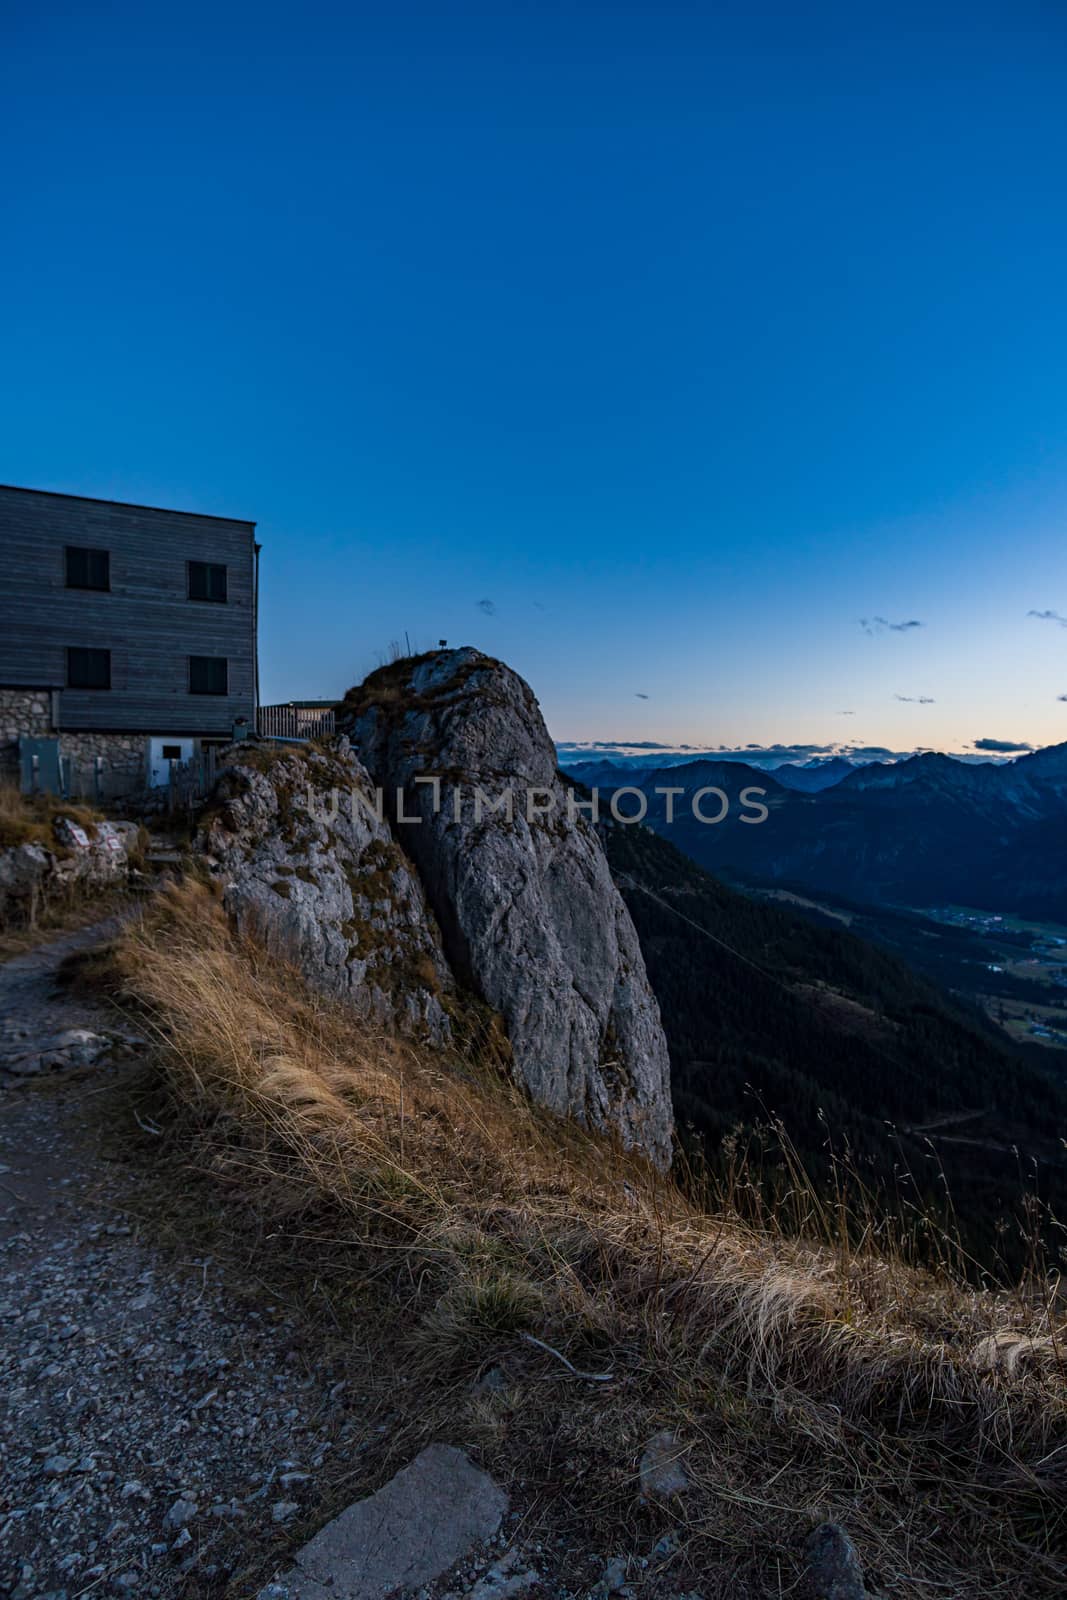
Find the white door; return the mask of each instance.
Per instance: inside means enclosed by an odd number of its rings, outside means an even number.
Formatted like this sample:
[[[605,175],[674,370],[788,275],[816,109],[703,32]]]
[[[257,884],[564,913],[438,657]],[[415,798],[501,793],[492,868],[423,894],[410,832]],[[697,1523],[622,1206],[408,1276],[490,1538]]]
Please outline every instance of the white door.
[[[164,736],[149,738],[149,766],[151,787],[165,786],[169,780],[171,761],[188,761],[192,758],[194,741],[191,737]]]

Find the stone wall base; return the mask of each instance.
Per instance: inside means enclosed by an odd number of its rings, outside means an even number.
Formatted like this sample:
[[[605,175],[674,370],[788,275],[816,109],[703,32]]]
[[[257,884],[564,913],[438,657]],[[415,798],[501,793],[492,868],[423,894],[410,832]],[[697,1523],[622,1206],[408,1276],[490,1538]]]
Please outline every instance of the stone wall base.
[[[90,803],[107,801],[144,789],[147,783],[148,738],[140,734],[60,731],[59,738],[61,759],[70,761],[70,790],[72,797],[81,798]]]
[[[71,797],[92,803],[109,801],[144,789],[148,780],[148,736],[138,733],[58,731],[60,758],[69,763]],[[52,691],[46,688],[0,688],[0,781],[20,782],[19,737],[55,738],[56,734],[52,719]]]
[[[9,781],[17,781],[19,768],[18,755],[18,740],[20,736],[46,737],[52,733],[52,695],[49,689],[0,688],[0,778]]]

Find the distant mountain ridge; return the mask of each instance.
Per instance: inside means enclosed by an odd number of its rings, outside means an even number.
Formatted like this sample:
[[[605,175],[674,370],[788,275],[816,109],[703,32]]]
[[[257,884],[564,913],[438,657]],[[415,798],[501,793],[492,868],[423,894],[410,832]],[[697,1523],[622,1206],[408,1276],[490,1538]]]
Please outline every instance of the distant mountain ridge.
[[[845,779],[857,769],[856,763],[845,757],[836,756],[825,759],[813,759],[804,763],[786,762],[772,770],[777,782],[788,788],[809,793],[819,792]]]
[[[958,903],[1067,921],[1067,746],[1064,742],[1004,763],[967,763],[939,753],[926,753],[896,762],[860,765],[820,791],[796,789],[794,773],[765,772],[740,762],[701,761],[640,773],[601,769],[596,787],[640,787],[648,797],[647,822],[702,865],[759,882],[790,882],[847,895],[859,901],[931,906]],[[721,788],[731,801],[727,816],[717,825],[702,824],[691,812],[691,795],[705,785]],[[761,788],[769,816],[761,826],[744,825],[739,796],[747,787]],[[674,820],[668,823],[666,802],[654,789],[669,786],[685,790],[673,803]]]

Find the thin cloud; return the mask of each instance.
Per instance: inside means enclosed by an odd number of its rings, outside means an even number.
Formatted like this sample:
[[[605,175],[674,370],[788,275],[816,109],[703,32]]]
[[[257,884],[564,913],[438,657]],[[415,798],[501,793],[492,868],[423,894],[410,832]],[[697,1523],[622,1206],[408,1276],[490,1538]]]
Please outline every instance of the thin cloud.
[[[615,740],[611,741],[602,740],[598,741],[558,741],[556,747],[558,751],[578,752],[585,751],[604,751],[620,753],[633,749],[656,751],[667,753],[677,750],[687,750],[700,748],[695,746],[667,744],[661,741],[651,740]]]
[[[989,738],[982,738],[973,741],[973,748],[982,751],[1005,754],[1027,752],[1032,751],[1033,747],[1030,743]]]
[[[902,695],[898,693],[894,697],[898,702],[909,703],[914,703],[922,705],[927,705],[936,703],[933,697],[920,696],[916,697]]]
[[[1051,621],[1062,627],[1067,628],[1067,617],[1051,609],[1038,610],[1032,608],[1026,615],[1039,620]]]
[[[895,622],[880,616],[875,617],[859,619],[860,625],[868,636],[873,636],[888,631],[902,633],[923,627],[922,621],[912,619]]]
[[[477,609],[489,616],[494,616],[497,612],[496,604],[490,598],[483,598],[476,602]]]

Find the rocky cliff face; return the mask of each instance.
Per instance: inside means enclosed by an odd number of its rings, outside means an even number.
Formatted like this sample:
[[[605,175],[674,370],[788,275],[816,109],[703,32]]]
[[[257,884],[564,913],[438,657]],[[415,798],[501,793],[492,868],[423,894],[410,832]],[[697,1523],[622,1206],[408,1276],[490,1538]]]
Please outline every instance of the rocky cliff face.
[[[515,1073],[537,1101],[597,1129],[616,1129],[627,1145],[643,1149],[661,1165],[669,1161],[672,1126],[667,1045],[632,922],[613,881],[595,829],[569,805],[557,772],[554,749],[532,691],[515,673],[476,650],[439,651],[381,670],[348,696],[338,716],[394,816],[394,834],[417,867],[455,975],[503,1015],[513,1052]]]
[[[345,997],[365,1019],[439,1045],[451,1037],[446,1003],[455,986],[418,879],[385,823],[375,819],[373,790],[366,772],[342,739],[328,754],[309,747],[235,747],[232,764],[222,775],[203,823],[199,843],[224,884],[224,903],[241,927],[253,926],[275,947],[294,958],[316,988]]]

